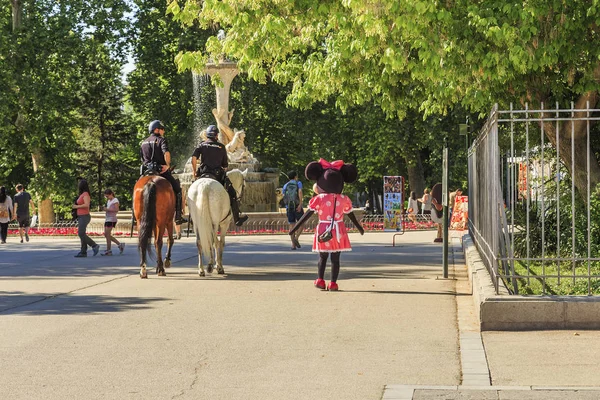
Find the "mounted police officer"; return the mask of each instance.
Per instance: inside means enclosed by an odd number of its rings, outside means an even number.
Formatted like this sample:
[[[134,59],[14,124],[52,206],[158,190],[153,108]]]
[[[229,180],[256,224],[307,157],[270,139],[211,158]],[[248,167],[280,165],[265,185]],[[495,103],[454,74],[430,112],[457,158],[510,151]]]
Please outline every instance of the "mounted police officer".
[[[228,160],[227,151],[224,144],[217,141],[218,131],[217,126],[211,125],[206,130],[207,140],[203,141],[194,151],[192,158],[192,167],[195,177],[209,176],[217,180],[224,186],[228,193],[230,198],[230,203],[234,221],[237,226],[241,226],[248,218],[248,216],[240,216],[240,208],[235,190],[227,177],[226,172],[228,165]],[[200,165],[197,169],[197,162],[200,158]]]
[[[150,136],[141,143],[141,148],[140,152],[143,164],[141,174],[157,174],[168,180],[171,184],[175,194],[176,204],[175,224],[179,225],[188,221],[182,217],[182,193],[180,183],[172,175],[170,170],[171,156],[168,148],[166,139],[164,137],[165,129],[163,124],[158,120],[154,120],[149,125],[149,130]]]

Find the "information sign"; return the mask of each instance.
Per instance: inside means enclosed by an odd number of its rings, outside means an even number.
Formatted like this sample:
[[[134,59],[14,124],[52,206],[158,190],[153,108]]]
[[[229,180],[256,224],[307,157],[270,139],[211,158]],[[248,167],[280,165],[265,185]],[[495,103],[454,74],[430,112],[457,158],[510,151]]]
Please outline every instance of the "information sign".
[[[401,176],[384,176],[383,204],[384,218],[384,231],[391,231],[398,232],[403,230],[402,217],[404,209],[404,178]]]

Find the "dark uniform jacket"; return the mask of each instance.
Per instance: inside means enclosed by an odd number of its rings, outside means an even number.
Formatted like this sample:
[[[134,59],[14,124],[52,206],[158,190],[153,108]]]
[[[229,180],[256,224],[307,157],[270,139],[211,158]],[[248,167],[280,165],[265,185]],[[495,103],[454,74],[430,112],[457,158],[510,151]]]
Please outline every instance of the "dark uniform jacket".
[[[166,139],[159,135],[153,133],[147,138],[142,142],[140,151],[142,160],[144,165],[145,165],[151,162],[155,162],[161,165],[166,165],[164,154],[169,151]]]
[[[160,174],[160,176],[168,180],[171,184],[176,195],[177,195],[181,192],[181,188],[179,180],[175,179],[169,170],[161,173],[160,171],[163,165],[167,165],[164,154],[169,151],[166,139],[159,135],[153,133],[142,142],[140,151],[143,164],[146,170],[152,170]],[[152,168],[151,163],[159,164]]]
[[[194,151],[193,156],[200,161],[200,166],[198,169],[199,173],[209,172],[216,175],[219,180],[223,179],[225,170],[228,166],[228,161],[227,152],[225,145],[215,140],[208,139],[201,143]]]

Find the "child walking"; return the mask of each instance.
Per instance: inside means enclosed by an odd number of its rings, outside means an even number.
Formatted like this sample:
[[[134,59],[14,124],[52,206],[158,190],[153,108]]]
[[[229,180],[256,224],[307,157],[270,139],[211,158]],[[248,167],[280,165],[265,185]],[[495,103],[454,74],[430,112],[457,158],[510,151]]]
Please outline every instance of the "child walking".
[[[104,195],[107,200],[106,206],[104,208],[106,214],[104,228],[104,235],[106,239],[107,246],[105,252],[100,255],[105,256],[112,256],[113,254],[111,248],[111,242],[114,242],[118,247],[121,255],[124,250],[125,244],[120,242],[112,235],[112,231],[116,226],[118,220],[117,215],[120,207],[119,200],[115,196],[113,191],[109,188],[104,191]]]

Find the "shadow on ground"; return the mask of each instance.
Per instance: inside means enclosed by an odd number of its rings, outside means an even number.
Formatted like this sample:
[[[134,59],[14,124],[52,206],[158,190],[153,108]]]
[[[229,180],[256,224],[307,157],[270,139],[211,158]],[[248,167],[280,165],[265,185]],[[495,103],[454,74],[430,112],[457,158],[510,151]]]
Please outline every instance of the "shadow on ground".
[[[155,297],[122,297],[98,295],[55,294],[12,292],[0,292],[0,315],[76,315],[76,314],[87,315],[149,309],[152,303],[167,301],[171,301],[171,299]]]
[[[91,251],[87,258],[79,259],[73,258],[74,250],[55,244],[46,244],[42,247],[36,248],[15,247],[3,250],[3,259],[0,263],[0,280],[23,279],[57,279],[69,277],[105,276],[129,274],[139,274],[139,256],[133,244],[128,244],[125,254],[109,257],[91,256]],[[430,279],[441,267],[441,249],[440,245],[424,244],[403,244],[396,247],[355,243],[352,252],[344,252],[341,256],[342,271],[347,278],[367,278]],[[287,243],[263,241],[258,243],[238,242],[228,242],[224,255],[224,266],[229,279],[272,279],[277,280],[306,279],[305,274],[315,274],[318,255],[312,252],[308,243],[298,250],[291,251]],[[172,254],[173,267],[166,271],[168,275],[181,276],[182,271],[196,276],[198,257],[194,241],[177,241]],[[150,260],[148,265],[149,273],[153,274],[155,267],[155,260]],[[281,275],[280,269],[285,269],[288,273]],[[290,268],[296,273],[289,273]],[[247,273],[239,271],[248,269]]]

